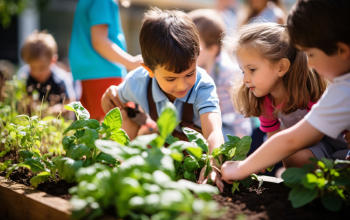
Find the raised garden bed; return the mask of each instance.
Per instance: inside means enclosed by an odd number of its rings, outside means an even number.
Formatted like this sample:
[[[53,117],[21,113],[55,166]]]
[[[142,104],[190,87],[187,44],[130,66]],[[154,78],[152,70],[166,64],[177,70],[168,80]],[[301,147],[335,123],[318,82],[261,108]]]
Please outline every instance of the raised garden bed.
[[[225,188],[225,192],[219,195],[214,195],[213,199],[219,203],[219,205],[227,209],[227,212],[217,220],[235,219],[239,218],[246,219],[350,219],[350,214],[345,207],[339,212],[330,212],[325,209],[318,200],[301,208],[292,208],[291,204],[288,200],[289,189],[282,183],[276,183],[276,179],[266,179],[260,188],[256,184],[248,188],[241,187],[239,192],[232,194],[228,185]],[[44,192],[34,190],[30,187],[8,180],[0,176],[0,198],[2,198],[0,203],[1,219],[35,219],[48,219],[53,220],[58,219],[60,220],[69,219],[71,214],[69,210],[70,205],[68,200],[69,196],[62,193],[67,191],[67,185],[58,185],[54,187],[43,187],[43,190],[48,190],[61,197],[52,196]]]
[[[38,220],[66,220],[70,219],[70,205],[69,201],[46,193],[38,190],[34,190],[30,187],[12,181],[0,176],[0,216],[1,219],[15,219]]]

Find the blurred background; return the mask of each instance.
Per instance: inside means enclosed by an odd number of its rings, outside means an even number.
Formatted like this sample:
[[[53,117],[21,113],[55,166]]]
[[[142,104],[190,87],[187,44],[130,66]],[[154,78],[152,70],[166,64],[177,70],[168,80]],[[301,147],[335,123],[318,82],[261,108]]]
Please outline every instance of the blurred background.
[[[19,50],[25,38],[35,30],[46,30],[53,35],[58,45],[59,62],[68,65],[68,54],[69,44],[75,10],[78,0],[0,0],[0,60],[8,60],[17,65],[21,65],[21,61],[19,57]],[[141,53],[138,41],[138,35],[144,11],[154,6],[164,9],[177,9],[185,11],[201,8],[215,8],[220,0],[119,0],[120,11],[122,24],[127,43],[127,51],[134,55]],[[232,6],[240,11],[247,4],[247,0],[225,0],[231,2]],[[295,2],[295,0],[280,0],[288,14],[290,8]]]

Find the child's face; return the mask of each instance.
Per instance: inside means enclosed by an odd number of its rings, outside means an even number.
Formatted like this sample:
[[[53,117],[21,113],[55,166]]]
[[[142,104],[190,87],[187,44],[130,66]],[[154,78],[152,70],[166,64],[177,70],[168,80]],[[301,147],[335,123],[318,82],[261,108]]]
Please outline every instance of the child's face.
[[[257,97],[262,97],[273,93],[280,86],[282,81],[278,74],[278,70],[277,65],[272,63],[268,60],[262,57],[256,50],[251,47],[247,46],[242,46],[237,51],[237,59],[240,67],[243,72],[244,76],[244,82],[246,87]]]
[[[297,47],[302,50],[306,53],[308,60],[308,64],[310,68],[312,68],[317,71],[317,73],[321,75],[327,79],[331,81],[336,77],[345,73],[349,70],[349,66],[348,61],[344,61],[339,54],[340,53],[336,53],[330,56],[321,50],[316,48],[307,48]]]
[[[174,101],[176,98],[180,98],[184,97],[188,93],[195,83],[196,79],[196,62],[194,62],[190,67],[190,68],[180,73],[176,73],[170,72],[165,69],[162,67],[157,67],[154,71],[154,76],[163,92],[166,94],[170,101]]]
[[[28,64],[30,67],[30,75],[38,81],[41,82],[45,82],[50,76],[51,72],[50,68],[52,61],[49,59],[45,57],[40,57],[40,58],[29,61]]]
[[[200,40],[200,53],[198,57],[197,62],[198,66],[199,66],[206,69],[206,67],[207,65],[215,60],[219,49],[217,45],[214,45],[208,48],[206,46],[204,42]],[[209,71],[208,69],[207,71]]]

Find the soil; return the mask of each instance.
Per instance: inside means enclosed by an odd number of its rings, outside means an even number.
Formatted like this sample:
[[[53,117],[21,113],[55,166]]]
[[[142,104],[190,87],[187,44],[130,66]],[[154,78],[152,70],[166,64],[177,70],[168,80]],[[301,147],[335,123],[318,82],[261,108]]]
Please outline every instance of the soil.
[[[240,187],[239,192],[232,194],[230,185],[225,185],[225,189],[222,194],[213,196],[213,199],[218,202],[219,205],[227,210],[224,215],[216,220],[239,219],[253,220],[268,219],[289,219],[294,220],[309,219],[350,219],[350,213],[348,210],[350,207],[345,207],[339,212],[334,212],[328,211],[324,208],[319,200],[317,200],[301,208],[293,208],[288,198],[289,189],[282,183],[278,184],[274,183],[264,182],[262,186],[258,188],[257,184],[248,188]],[[60,197],[68,200],[71,197],[68,192],[68,189],[75,185],[61,180],[57,182],[50,182],[39,185],[38,189],[52,195]],[[11,180],[30,186],[29,181],[31,177],[31,173],[26,169],[21,168],[9,175]],[[0,175],[4,175],[4,173],[0,173]]]
[[[264,182],[262,186],[258,189],[257,184],[247,188],[240,187],[240,191],[232,195],[229,185],[226,185],[224,193],[213,196],[214,200],[218,202],[221,207],[227,207],[227,212],[217,220],[238,219],[245,219],[249,220],[266,219],[276,219],[280,220],[282,219],[299,220],[303,219],[307,220],[314,219],[350,219],[349,206],[343,207],[341,211],[337,212],[332,212],[325,209],[321,204],[320,200],[316,200],[309,204],[300,208],[293,208],[288,198],[290,188],[286,187],[283,183],[278,184],[274,183]]]

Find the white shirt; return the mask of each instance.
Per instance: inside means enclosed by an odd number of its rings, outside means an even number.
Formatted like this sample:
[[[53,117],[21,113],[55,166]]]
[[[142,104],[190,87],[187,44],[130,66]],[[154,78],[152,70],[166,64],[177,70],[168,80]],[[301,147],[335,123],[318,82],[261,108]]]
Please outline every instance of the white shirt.
[[[304,118],[315,128],[326,135],[336,139],[343,131],[348,130],[350,131],[350,73],[345,74],[334,78],[333,83],[329,85],[319,101],[314,105],[309,113]]]

